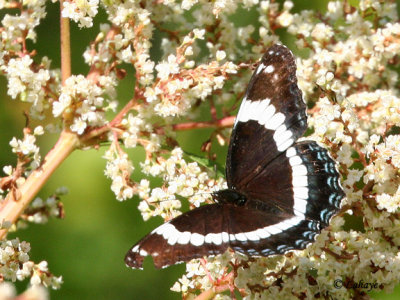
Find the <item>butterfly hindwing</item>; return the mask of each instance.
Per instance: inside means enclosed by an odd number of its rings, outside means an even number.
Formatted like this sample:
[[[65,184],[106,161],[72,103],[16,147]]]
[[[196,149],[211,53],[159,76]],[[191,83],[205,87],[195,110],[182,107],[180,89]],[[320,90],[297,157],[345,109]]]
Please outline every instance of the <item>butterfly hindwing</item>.
[[[149,255],[153,257],[154,265],[159,268],[201,257],[222,254],[229,248],[241,253],[256,256],[265,256],[284,252],[282,246],[281,238],[285,238],[285,244],[288,249],[296,249],[297,235],[291,235],[296,231],[312,231],[311,227],[307,225],[311,221],[305,221],[295,216],[290,216],[283,212],[271,211],[269,206],[247,205],[243,207],[232,204],[211,204],[194,209],[160,226],[143,239],[128,252],[125,258],[126,265],[133,268],[142,268],[144,257]],[[316,227],[313,232],[300,240],[310,242],[320,228]]]
[[[285,152],[278,156],[266,166],[244,187],[240,190],[250,199],[256,199],[267,203],[272,206],[278,207],[288,213],[301,216],[318,221],[325,225],[327,225],[331,216],[336,213],[340,205],[341,199],[345,196],[340,184],[340,177],[335,165],[335,163],[326,150],[313,141],[304,141],[295,144],[288,148]]]
[[[296,159],[292,159],[291,163],[293,179],[294,203],[298,199],[303,199],[307,203],[305,213],[306,217],[321,222],[322,226],[327,226],[331,217],[339,210],[341,201],[345,195],[340,183],[340,176],[338,172],[334,161],[330,156],[327,150],[320,146],[315,141],[303,141],[295,144],[289,154],[300,158],[302,160]]]
[[[125,258],[125,263],[132,268],[141,268],[145,256],[151,255],[157,268],[163,267],[195,258],[223,253],[229,247],[228,242],[222,232],[226,231],[227,222],[224,218],[226,208],[222,205],[218,204],[213,204],[200,207],[187,212],[158,227],[154,230],[137,244],[130,249]]]

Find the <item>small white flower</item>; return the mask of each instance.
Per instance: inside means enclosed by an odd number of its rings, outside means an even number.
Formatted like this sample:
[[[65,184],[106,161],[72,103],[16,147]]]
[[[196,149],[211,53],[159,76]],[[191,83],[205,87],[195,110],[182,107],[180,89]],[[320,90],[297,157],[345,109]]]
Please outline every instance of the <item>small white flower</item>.
[[[7,175],[9,176],[12,175],[13,171],[13,169],[11,165],[8,165],[3,167],[3,172]]]
[[[176,62],[176,58],[174,54],[173,56],[172,54],[168,56],[168,62],[163,61],[163,62],[160,63],[155,67],[158,73],[157,74],[158,77],[163,80],[167,79],[170,74],[175,74],[179,72],[179,66]]]
[[[221,60],[225,59],[226,55],[225,51],[218,50],[216,53],[216,57],[217,61],[221,61]]]
[[[193,48],[192,46],[188,46],[185,51],[184,55],[186,56],[190,56],[193,55]]]
[[[48,265],[47,261],[43,261],[38,264],[37,265],[40,271],[45,272],[49,271],[48,270]]]
[[[294,5],[292,1],[285,1],[283,7],[283,9],[288,11],[292,9]]]
[[[317,23],[311,33],[311,36],[316,40],[321,42],[322,41],[328,41],[334,34],[333,29],[329,26],[323,23]]]
[[[181,5],[182,9],[187,10],[189,10],[192,6],[198,2],[198,0],[183,0]]]
[[[87,123],[84,121],[80,117],[75,119],[73,124],[70,127],[71,130],[78,133],[80,136],[83,133],[87,126]]]
[[[205,29],[197,29],[197,28],[193,30],[194,36],[194,38],[199,39],[204,39],[205,31]]]
[[[70,106],[72,101],[70,95],[62,93],[60,96],[58,101],[53,102],[53,115],[56,117],[60,116],[64,111],[66,108]]]
[[[284,11],[277,19],[277,20],[281,26],[286,27],[287,27],[292,24],[293,20],[293,15],[287,11]]]
[[[160,94],[161,91],[158,90],[158,88],[155,89],[151,87],[146,87],[146,88],[144,95],[145,99],[146,97],[146,101],[150,103],[157,99],[157,95]]]
[[[25,263],[25,262],[29,261],[29,255],[26,253],[21,252],[20,254],[19,252],[18,259],[21,263]]]
[[[179,282],[175,282],[173,286],[171,287],[171,291],[177,292],[181,292],[181,286]]]
[[[43,126],[39,126],[35,127],[34,131],[34,135],[43,135],[44,133],[44,131]]]
[[[33,273],[35,274],[31,277],[30,282],[32,286],[41,284],[41,280],[40,276],[36,273]]]

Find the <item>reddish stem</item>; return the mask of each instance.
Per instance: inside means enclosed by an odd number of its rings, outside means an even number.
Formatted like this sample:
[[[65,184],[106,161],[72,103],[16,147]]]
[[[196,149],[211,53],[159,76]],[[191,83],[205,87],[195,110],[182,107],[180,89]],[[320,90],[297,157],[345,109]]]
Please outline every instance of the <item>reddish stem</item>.
[[[173,130],[177,131],[181,131],[194,129],[205,128],[221,128],[230,127],[232,126],[234,122],[235,116],[229,116],[214,121],[194,122],[190,122],[177,124],[173,125]]]

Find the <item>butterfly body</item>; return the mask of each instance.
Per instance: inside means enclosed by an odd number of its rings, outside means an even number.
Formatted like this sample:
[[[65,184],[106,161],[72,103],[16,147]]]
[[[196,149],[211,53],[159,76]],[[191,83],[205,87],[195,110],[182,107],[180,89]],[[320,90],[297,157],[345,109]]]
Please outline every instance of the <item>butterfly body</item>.
[[[226,204],[230,203],[235,205],[242,206],[246,204],[247,200],[246,196],[232,189],[225,189],[213,193],[212,196],[213,200],[217,203]]]
[[[126,265],[133,268],[141,268],[145,256],[152,255],[156,267],[162,267],[196,258],[224,253],[228,248],[250,256],[266,256],[274,254],[281,254],[294,249],[304,249],[329,222],[330,218],[337,212],[344,194],[339,181],[339,174],[328,151],[313,141],[296,141],[303,135],[307,128],[306,106],[297,85],[296,66],[293,55],[284,45],[273,45],[263,56],[251,79],[234,124],[226,162],[226,177],[228,189],[217,191],[212,194],[215,203],[202,206],[182,214],[157,228],[130,249],[125,258]]]

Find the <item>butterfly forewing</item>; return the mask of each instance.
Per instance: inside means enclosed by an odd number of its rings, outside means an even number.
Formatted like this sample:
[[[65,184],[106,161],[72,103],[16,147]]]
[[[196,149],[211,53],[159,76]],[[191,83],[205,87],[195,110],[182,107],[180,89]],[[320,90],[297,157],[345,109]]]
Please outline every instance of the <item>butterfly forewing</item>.
[[[301,92],[297,85],[295,60],[290,50],[281,45],[274,45],[266,52],[255,71],[251,79],[238,113],[232,133],[227,159],[226,168],[227,181],[230,188],[239,189],[246,184],[271,161],[281,154],[296,141],[298,137],[302,136],[307,128],[306,113],[306,106],[302,98]]]

